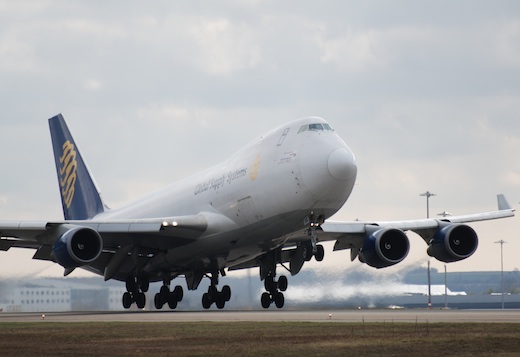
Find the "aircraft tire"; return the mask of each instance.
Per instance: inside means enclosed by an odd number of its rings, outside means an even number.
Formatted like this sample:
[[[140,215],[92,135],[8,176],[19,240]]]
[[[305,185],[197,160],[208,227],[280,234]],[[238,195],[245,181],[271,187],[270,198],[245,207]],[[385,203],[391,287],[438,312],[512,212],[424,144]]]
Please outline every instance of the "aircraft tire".
[[[208,293],[204,293],[202,296],[202,305],[204,309],[209,309],[212,303],[210,297]]]
[[[286,276],[284,275],[282,275],[278,280],[278,287],[280,291],[286,291],[288,286],[288,281]]]
[[[322,245],[318,245],[316,246],[317,250],[315,256],[316,261],[321,262],[324,258],[324,247]]]
[[[169,292],[168,300],[167,302],[170,309],[175,309],[177,307],[178,301],[176,296],[172,291],[170,294]]]
[[[274,296],[274,301],[277,308],[282,308],[284,305],[284,301],[285,301],[283,293],[279,292],[277,292]]]
[[[265,290],[270,291],[275,290],[276,288],[275,283],[273,277],[269,275],[269,276],[266,277],[264,283]]]
[[[137,285],[140,289],[143,292],[147,292],[149,289],[150,282],[148,277],[146,274],[142,274],[137,276]]]
[[[125,292],[123,295],[122,300],[123,307],[126,309],[130,308],[130,307],[132,303],[132,297],[130,293],[129,292]]]
[[[162,309],[163,305],[162,297],[160,293],[156,293],[154,299],[154,304],[156,309]]]
[[[137,284],[133,275],[128,275],[125,281],[126,288],[127,292],[132,292],[137,291]]]
[[[225,302],[229,301],[231,297],[231,288],[227,285],[225,285],[222,289],[221,294],[223,295],[224,299]]]
[[[218,309],[223,309],[225,306],[225,302],[226,302],[224,294],[221,291],[219,294],[218,292],[216,299],[215,298],[215,303]]]
[[[183,297],[183,288],[180,286],[178,285],[174,288],[173,293],[174,293],[177,300],[177,302],[178,302],[182,301]]]
[[[137,307],[140,309],[142,309],[145,307],[146,301],[146,297],[144,293],[140,292],[136,294],[135,298]]]
[[[270,307],[271,303],[271,298],[269,293],[265,292],[261,295],[261,304],[264,309],[266,309]]]

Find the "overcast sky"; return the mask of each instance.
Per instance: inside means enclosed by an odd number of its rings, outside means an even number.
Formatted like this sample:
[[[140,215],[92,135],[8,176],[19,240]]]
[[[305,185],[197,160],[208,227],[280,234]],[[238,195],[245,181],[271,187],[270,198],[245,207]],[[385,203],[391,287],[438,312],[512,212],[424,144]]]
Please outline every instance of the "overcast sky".
[[[423,218],[426,214],[426,200],[418,194],[429,190],[437,195],[431,198],[431,215],[446,211],[462,214],[496,209],[496,193],[504,193],[515,208],[520,197],[520,1],[263,1],[259,0],[215,1],[0,1],[0,169],[0,219],[62,219],[61,210],[47,119],[62,112],[109,205],[115,207],[223,160],[267,130],[303,116],[323,116],[355,152],[358,162],[358,180],[352,196],[335,219],[385,220]],[[520,240],[518,218],[500,221],[473,224],[480,237],[479,251],[471,258],[448,266],[448,271],[500,270],[500,246],[493,242],[504,238],[504,269],[520,268]],[[3,272],[61,274],[63,269],[29,260],[34,251],[0,253],[0,267]],[[418,236],[411,234],[411,254],[402,265],[427,265],[426,245]],[[348,251],[328,253],[321,267],[341,269],[358,268],[360,262],[350,263]],[[442,271],[443,263],[431,263]]]

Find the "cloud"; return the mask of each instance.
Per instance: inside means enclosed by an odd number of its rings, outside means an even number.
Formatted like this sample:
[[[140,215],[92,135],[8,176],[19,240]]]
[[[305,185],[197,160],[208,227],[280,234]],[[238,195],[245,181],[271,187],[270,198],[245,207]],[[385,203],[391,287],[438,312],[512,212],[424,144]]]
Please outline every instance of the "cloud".
[[[404,219],[424,216],[424,201],[418,194],[428,189],[438,194],[432,201],[432,212],[466,213],[495,207],[495,193],[506,193],[512,203],[518,202],[520,164],[514,153],[520,152],[520,75],[519,6],[515,1],[488,2],[474,1],[424,3],[397,1],[329,1],[325,4],[303,0],[296,6],[277,1],[231,1],[224,4],[158,1],[149,4],[70,1],[61,4],[45,1],[16,2],[0,1],[0,106],[2,110],[0,150],[3,173],[0,195],[8,200],[0,217],[18,219],[62,218],[46,119],[62,111],[108,202],[113,206],[138,198],[145,193],[220,162],[265,131],[300,117],[315,115],[326,118],[357,155],[359,172],[355,192],[338,215],[345,219]],[[515,227],[495,221],[491,229],[483,229],[482,242],[513,234]],[[459,269],[496,269],[489,257],[455,265]],[[520,249],[512,243],[510,252]],[[333,263],[344,258],[331,258]]]

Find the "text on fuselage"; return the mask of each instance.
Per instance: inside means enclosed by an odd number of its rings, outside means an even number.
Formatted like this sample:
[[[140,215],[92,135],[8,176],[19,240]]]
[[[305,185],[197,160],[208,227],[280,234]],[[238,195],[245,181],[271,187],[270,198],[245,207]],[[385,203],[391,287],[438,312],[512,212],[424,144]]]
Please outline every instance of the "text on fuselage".
[[[247,167],[242,169],[236,170],[231,171],[226,174],[219,177],[210,179],[199,184],[195,186],[194,196],[208,191],[217,191],[218,189],[223,188],[226,184],[229,185],[234,181],[238,179],[247,175]]]

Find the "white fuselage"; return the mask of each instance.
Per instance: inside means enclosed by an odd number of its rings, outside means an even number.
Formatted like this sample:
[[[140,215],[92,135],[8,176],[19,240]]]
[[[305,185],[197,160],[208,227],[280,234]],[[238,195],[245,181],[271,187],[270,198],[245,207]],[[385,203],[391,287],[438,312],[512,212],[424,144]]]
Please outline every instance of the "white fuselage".
[[[353,189],[357,171],[354,155],[340,137],[321,118],[305,118],[287,124],[269,132],[248,145],[220,165],[170,185],[140,200],[121,208],[105,212],[95,217],[96,220],[152,218],[191,215],[202,213],[208,222],[208,230],[196,241],[158,255],[152,259],[147,270],[164,270],[195,268],[195,265],[206,266],[213,265],[218,269],[232,266],[251,259],[282,244],[286,235],[304,228],[304,219],[310,215],[329,217],[342,207]]]

